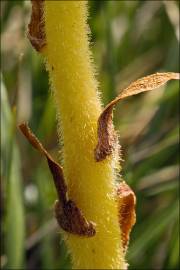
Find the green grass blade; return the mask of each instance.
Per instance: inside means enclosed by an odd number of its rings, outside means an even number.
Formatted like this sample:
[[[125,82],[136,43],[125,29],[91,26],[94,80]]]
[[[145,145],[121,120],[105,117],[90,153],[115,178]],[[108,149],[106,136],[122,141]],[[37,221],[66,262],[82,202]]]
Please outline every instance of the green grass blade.
[[[24,264],[24,247],[25,229],[24,214],[22,194],[22,180],[20,170],[20,160],[19,151],[15,139],[14,128],[15,128],[13,116],[9,105],[5,87],[2,82],[1,93],[1,113],[2,111],[1,120],[1,139],[2,137],[1,146],[1,152],[2,156],[1,160],[2,170],[3,186],[3,190],[5,194],[5,214],[5,219],[3,225],[3,230],[6,236],[5,247],[7,259],[7,264],[5,267],[8,269],[22,269]]]

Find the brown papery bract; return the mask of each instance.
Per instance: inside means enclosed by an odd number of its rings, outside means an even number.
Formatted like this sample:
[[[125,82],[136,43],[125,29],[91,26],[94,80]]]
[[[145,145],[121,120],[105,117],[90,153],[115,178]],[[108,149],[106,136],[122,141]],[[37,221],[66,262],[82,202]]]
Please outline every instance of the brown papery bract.
[[[46,44],[45,29],[44,30],[45,26],[43,17],[44,7],[44,0],[31,0],[32,6],[31,20],[28,26],[28,30],[27,34],[30,41],[33,47],[39,52],[44,48]]]
[[[124,182],[123,182],[119,184],[117,191],[118,200],[119,216],[119,221],[121,229],[121,239],[124,250],[125,253],[127,248],[128,245],[130,232],[131,232],[132,228],[136,221],[136,214],[135,209],[136,201],[136,197],[134,193],[130,187]]]
[[[67,187],[64,178],[63,172],[63,168],[56,162],[53,159],[37,138],[32,132],[26,123],[22,123],[19,127],[22,132],[33,147],[40,151],[47,159],[49,167],[53,177],[58,196],[58,200],[55,203],[54,209],[56,218],[58,223],[62,229],[70,233],[75,234],[82,236],[90,237],[94,236],[96,232],[95,229],[95,225],[92,221],[87,221],[82,212],[76,205],[72,200],[68,200],[67,195]]]
[[[98,143],[95,150],[95,157],[96,161],[100,161],[105,159],[107,156],[111,155],[115,147],[115,142],[117,138],[117,136],[114,130],[112,122],[112,114],[114,106],[121,100],[127,97],[155,89],[163,85],[169,81],[170,80],[176,80],[180,79],[180,74],[178,73],[168,72],[166,73],[158,73],[147,76],[140,79],[132,83],[120,93],[121,94],[117,97],[107,105],[101,114],[98,120]]]

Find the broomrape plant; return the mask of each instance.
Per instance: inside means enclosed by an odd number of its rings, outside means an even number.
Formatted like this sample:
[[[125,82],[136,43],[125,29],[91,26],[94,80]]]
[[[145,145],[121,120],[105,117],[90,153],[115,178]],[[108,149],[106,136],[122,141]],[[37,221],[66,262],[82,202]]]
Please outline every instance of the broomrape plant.
[[[124,181],[117,182],[118,178],[117,174],[120,170],[120,147],[117,134],[114,128],[112,120],[113,108],[120,100],[132,95],[155,89],[172,79],[179,79],[179,74],[170,72],[154,74],[140,79],[130,84],[126,89],[122,90],[119,96],[111,102],[103,109],[98,92],[98,84],[95,78],[95,71],[89,45],[87,18],[87,1],[40,1],[32,1],[32,10],[31,21],[28,28],[28,37],[33,47],[44,56],[55,101],[59,123],[59,137],[63,142],[63,162],[62,166],[54,160],[32,132],[26,123],[21,124],[20,128],[31,144],[46,157],[57,191],[58,199],[55,203],[55,216],[60,227],[62,235],[70,252],[74,269],[127,269],[127,264],[125,256],[131,229],[135,222],[135,207],[136,199],[134,193]]]

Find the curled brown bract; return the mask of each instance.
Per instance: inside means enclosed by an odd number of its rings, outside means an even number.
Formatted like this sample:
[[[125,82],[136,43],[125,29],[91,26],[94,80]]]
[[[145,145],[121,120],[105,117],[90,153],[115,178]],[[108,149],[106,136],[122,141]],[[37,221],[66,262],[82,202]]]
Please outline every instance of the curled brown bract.
[[[33,46],[39,53],[46,44],[45,25],[43,17],[44,10],[44,0],[31,0],[32,6],[32,10],[30,23],[28,25],[28,33],[27,31],[28,38]]]
[[[116,132],[114,129],[113,123],[112,120],[112,114],[113,106],[109,106],[106,110],[105,113],[102,113],[98,121],[98,144],[95,150],[95,157],[96,161],[100,161],[104,159],[105,157],[110,155],[114,149],[114,148],[116,145],[116,141],[118,140]]]
[[[178,73],[169,72],[165,73],[158,73],[147,76],[140,79],[132,83],[120,93],[121,94],[117,97],[107,105],[101,114],[98,120],[98,141],[97,145],[95,149],[95,159],[96,161],[100,161],[104,160],[107,156],[111,155],[115,146],[116,137],[117,137],[114,130],[112,120],[112,114],[114,106],[121,100],[127,97],[143,92],[152,90],[159,87],[163,85],[170,80],[175,79],[180,79],[180,74]]]
[[[82,236],[92,237],[96,234],[95,225],[95,223],[87,221],[82,212],[76,205],[72,200],[68,200],[64,205],[63,210],[61,203],[57,199],[54,206],[55,216],[60,227],[66,231],[72,233]]]
[[[133,226],[135,224],[136,220],[136,214],[135,209],[136,201],[136,197],[134,193],[130,187],[124,182],[120,183],[117,190],[118,202],[119,216],[119,220],[121,231],[121,238],[122,244],[124,251],[125,252],[127,248],[129,240],[129,236]]]
[[[54,183],[57,191],[58,199],[55,203],[54,209],[56,218],[58,223],[62,229],[70,233],[79,235],[80,236],[92,237],[96,234],[95,225],[92,221],[87,221],[82,212],[73,201],[67,198],[67,187],[64,178],[63,172],[63,168],[56,162],[53,159],[37,138],[30,129],[26,123],[22,123],[19,127],[22,132],[33,147],[40,151],[46,158],[51,172],[53,177]]]

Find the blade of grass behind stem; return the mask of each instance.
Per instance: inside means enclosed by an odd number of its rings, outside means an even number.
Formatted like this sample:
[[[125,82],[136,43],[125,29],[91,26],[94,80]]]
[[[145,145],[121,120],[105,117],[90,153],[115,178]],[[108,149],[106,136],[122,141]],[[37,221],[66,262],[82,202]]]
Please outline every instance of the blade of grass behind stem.
[[[41,226],[47,222],[48,218],[48,208],[52,205],[49,205],[49,198],[52,196],[48,194],[51,193],[51,192],[53,185],[50,185],[50,180],[46,168],[44,168],[43,163],[40,163],[40,164],[35,172],[35,173],[34,177],[37,184],[38,191],[39,195],[38,205],[37,210],[40,223],[40,227]],[[49,268],[54,267],[54,262],[53,243],[53,239],[52,234],[48,234],[42,239],[40,249],[40,254],[41,258],[42,268],[47,269],[51,269]],[[47,194],[47,188],[49,189]]]
[[[5,202],[6,208],[6,217],[4,223],[4,229],[6,237],[5,247],[6,251],[7,259],[7,266],[4,266],[8,269],[13,268],[22,269],[24,265],[24,250],[25,230],[24,211],[22,195],[22,180],[20,170],[20,157],[18,147],[15,138],[15,118],[10,108],[6,91],[4,84],[1,89],[1,110],[2,114],[1,131],[2,139],[1,152],[2,156],[1,163],[3,168],[3,178],[4,182],[3,191],[6,192]]]
[[[6,89],[2,79],[1,77],[1,162],[2,176],[6,179],[8,179],[9,172],[10,170],[9,165],[10,167],[9,160],[12,150],[13,136],[14,132],[12,131],[12,127],[14,126],[12,122],[12,117],[7,95]]]
[[[8,260],[7,265],[7,270],[12,268],[17,269],[23,269],[24,263],[24,249],[25,231],[24,212],[22,196],[22,191],[21,180],[22,180],[20,172],[20,161],[19,152],[16,144],[14,142],[12,152],[12,158],[9,178],[8,181],[8,188],[7,205],[6,212],[7,216],[6,223],[6,238],[7,256]]]

